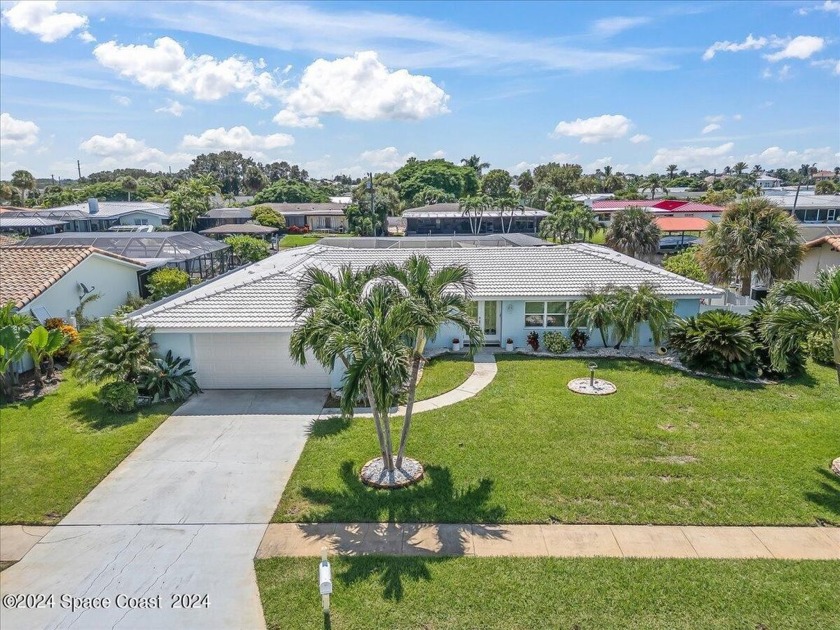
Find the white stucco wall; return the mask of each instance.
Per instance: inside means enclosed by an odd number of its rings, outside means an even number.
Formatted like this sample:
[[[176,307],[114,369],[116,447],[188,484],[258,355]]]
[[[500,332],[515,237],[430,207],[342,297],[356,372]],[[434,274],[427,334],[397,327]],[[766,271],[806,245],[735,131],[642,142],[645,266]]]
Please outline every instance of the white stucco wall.
[[[68,320],[80,303],[80,289],[77,283],[82,282],[90,289],[95,288],[94,292],[102,295],[99,299],[89,304],[85,309],[85,317],[96,318],[111,315],[117,308],[125,303],[129,293],[137,294],[139,290],[137,276],[138,268],[120,262],[105,256],[92,254],[21,310],[28,311],[37,306],[44,306],[51,317],[59,317]]]
[[[806,250],[803,259],[796,276],[796,280],[807,282],[814,282],[817,276],[818,271],[834,267],[840,266],[840,252],[833,250],[828,243],[824,243],[817,247],[812,247]]]
[[[138,225],[137,221],[140,221],[142,225],[160,226],[166,222],[166,218],[162,217],[158,215],[142,211],[134,211],[119,217],[118,223],[121,225]],[[146,223],[142,223],[142,221],[146,221]]]

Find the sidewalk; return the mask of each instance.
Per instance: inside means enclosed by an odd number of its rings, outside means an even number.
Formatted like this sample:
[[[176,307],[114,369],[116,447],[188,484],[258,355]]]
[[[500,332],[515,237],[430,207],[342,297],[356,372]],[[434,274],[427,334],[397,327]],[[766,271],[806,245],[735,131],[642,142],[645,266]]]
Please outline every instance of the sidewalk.
[[[323,546],[331,553],[348,555],[465,556],[483,557],[510,556],[592,557],[695,558],[737,559],[747,558],[840,560],[840,528],[808,527],[649,526],[641,525],[515,525],[362,523],[358,524],[273,524],[269,526],[257,552],[258,559],[279,556],[319,556]]]

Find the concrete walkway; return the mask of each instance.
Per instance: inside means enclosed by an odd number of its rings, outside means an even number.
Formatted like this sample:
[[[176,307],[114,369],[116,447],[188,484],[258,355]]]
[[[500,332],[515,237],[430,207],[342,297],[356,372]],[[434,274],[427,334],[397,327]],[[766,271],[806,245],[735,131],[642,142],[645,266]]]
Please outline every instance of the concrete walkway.
[[[451,556],[586,557],[703,558],[734,559],[747,558],[840,560],[840,528],[816,527],[734,527],[598,525],[520,525],[363,523],[359,524],[271,524],[257,551],[257,558],[281,556],[319,556],[323,546],[334,554],[357,555],[378,554],[416,556]]]
[[[494,354],[490,350],[484,349],[474,355],[474,368],[472,373],[463,384],[450,391],[432,398],[415,402],[413,412],[418,413],[449,406],[473,397],[491,383],[497,374],[497,367]],[[335,408],[324,408],[320,418],[325,418],[340,415],[342,410]],[[361,408],[354,412],[354,417],[373,417],[369,408]],[[406,406],[399,406],[392,415],[397,416],[405,416]]]
[[[266,391],[211,391],[191,399],[153,433],[55,527],[34,544],[18,563],[0,574],[0,586],[4,594],[54,594],[56,605],[39,609],[0,609],[0,628],[262,628],[264,621],[253,568],[253,558],[306,439],[309,425],[320,412],[328,392],[312,390]],[[111,608],[70,610],[57,604],[62,595],[89,598],[108,597]],[[161,608],[120,607],[118,596],[138,598]],[[172,608],[172,596],[195,595],[194,608]],[[20,540],[25,529],[4,531],[4,541]]]

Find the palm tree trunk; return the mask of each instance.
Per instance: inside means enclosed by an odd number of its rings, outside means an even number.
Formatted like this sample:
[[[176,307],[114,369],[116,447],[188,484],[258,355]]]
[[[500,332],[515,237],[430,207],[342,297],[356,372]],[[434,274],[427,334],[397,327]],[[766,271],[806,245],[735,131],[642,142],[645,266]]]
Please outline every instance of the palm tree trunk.
[[[52,354],[47,355],[48,362],[47,375],[46,373],[47,379],[51,379],[54,377],[55,367],[54,358]]]
[[[386,443],[384,437],[382,426],[374,398],[372,385],[369,378],[366,378],[365,383],[368,400],[371,408],[380,448],[380,451],[383,462],[387,462]]]
[[[837,331],[832,338],[833,352],[835,367],[837,372],[838,380],[838,384],[840,384],[840,331]]]
[[[604,327],[598,327],[599,333],[602,340],[603,346],[605,348],[608,346],[607,341],[605,333]]]
[[[741,295],[744,296],[749,297],[751,290],[751,282],[752,276],[751,271],[747,273],[742,275],[741,280]]]
[[[387,470],[391,473],[394,469],[394,462],[392,445],[391,436],[390,419],[388,414],[388,410],[383,410],[382,417],[383,430],[385,437],[385,445],[386,449],[384,461],[385,461]]]
[[[35,391],[40,391],[43,387],[43,381],[42,377],[40,361],[40,357],[33,356],[34,370],[34,381]]]
[[[411,373],[403,427],[402,428],[398,452],[396,462],[396,467],[399,468],[402,464],[411,423],[413,410],[413,405],[415,400],[417,381],[422,358],[419,354],[415,354],[413,361]]]

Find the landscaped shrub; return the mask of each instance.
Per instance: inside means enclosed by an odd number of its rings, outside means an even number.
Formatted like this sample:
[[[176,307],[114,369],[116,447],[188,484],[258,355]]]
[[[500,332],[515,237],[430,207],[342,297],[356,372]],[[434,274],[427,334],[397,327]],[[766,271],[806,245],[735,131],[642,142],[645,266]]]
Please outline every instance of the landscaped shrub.
[[[270,255],[269,245],[267,241],[254,237],[243,235],[227,237],[224,242],[230,245],[234,256],[243,264],[254,262],[264,259]]]
[[[527,336],[527,343],[531,346],[532,350],[537,351],[539,348],[539,334],[535,331],[530,331]]]
[[[297,235],[308,234],[311,230],[309,226],[305,225],[302,227],[293,225],[288,228],[287,232],[290,234]]]
[[[131,321],[122,321],[115,317],[108,317],[100,320],[94,325],[83,331],[76,351],[73,356],[75,362],[76,374],[82,382],[102,382],[113,378],[136,383],[150,366],[153,346],[151,339],[153,328],[141,328]]]
[[[122,316],[133,312],[149,304],[151,300],[142,298],[138,295],[130,293],[127,298],[126,303],[119,307],[114,313],[115,316]]]
[[[137,403],[138,389],[135,384],[121,381],[109,383],[103,386],[98,393],[98,399],[105,407],[114,412],[125,413],[134,410]]]
[[[749,313],[748,317],[750,324],[751,333],[756,344],[755,359],[762,375],[769,378],[778,379],[785,378],[800,373],[804,367],[805,361],[805,353],[801,344],[794,344],[787,351],[785,355],[785,370],[774,369],[769,348],[770,344],[766,338],[765,331],[767,318],[772,314],[776,306],[768,299],[758,305]]]
[[[691,247],[682,252],[670,255],[663,262],[663,267],[667,270],[690,279],[706,283],[709,281],[708,275],[701,266],[698,260],[696,247]]]
[[[575,329],[570,336],[570,338],[576,350],[581,351],[585,348],[591,336],[585,331],[581,329]]]
[[[833,350],[831,337],[827,334],[817,332],[809,335],[805,345],[807,351],[810,357],[818,363],[832,367],[835,365],[834,360]]]
[[[548,331],[543,334],[543,341],[546,348],[549,352],[561,354],[567,351],[571,348],[572,343],[566,335],[558,331]]]
[[[170,349],[164,357],[155,357],[141,382],[143,393],[159,400],[170,400],[178,402],[186,399],[191,395],[201,391],[195,379],[195,373],[189,366],[191,360],[174,357]]]
[[[68,361],[79,340],[79,334],[76,328],[66,322],[61,318],[48,318],[45,323],[44,327],[48,330],[57,329],[66,337],[67,341],[65,345],[53,355],[54,359],[64,361]]]
[[[285,230],[286,226],[285,218],[280,213],[265,205],[258,205],[253,208],[252,213],[252,219],[260,225],[264,226],[277,228],[280,230]]]
[[[185,289],[189,286],[190,280],[189,275],[182,270],[175,268],[161,268],[152,273],[148,282],[148,288],[151,294],[152,300],[159,300],[174,294]]]
[[[742,377],[752,377],[756,375],[759,365],[754,354],[758,345],[753,337],[750,321],[747,317],[727,311],[712,310],[684,319],[677,319],[672,325],[670,333],[670,342],[672,347],[677,350],[680,360],[688,367],[705,371]]]

